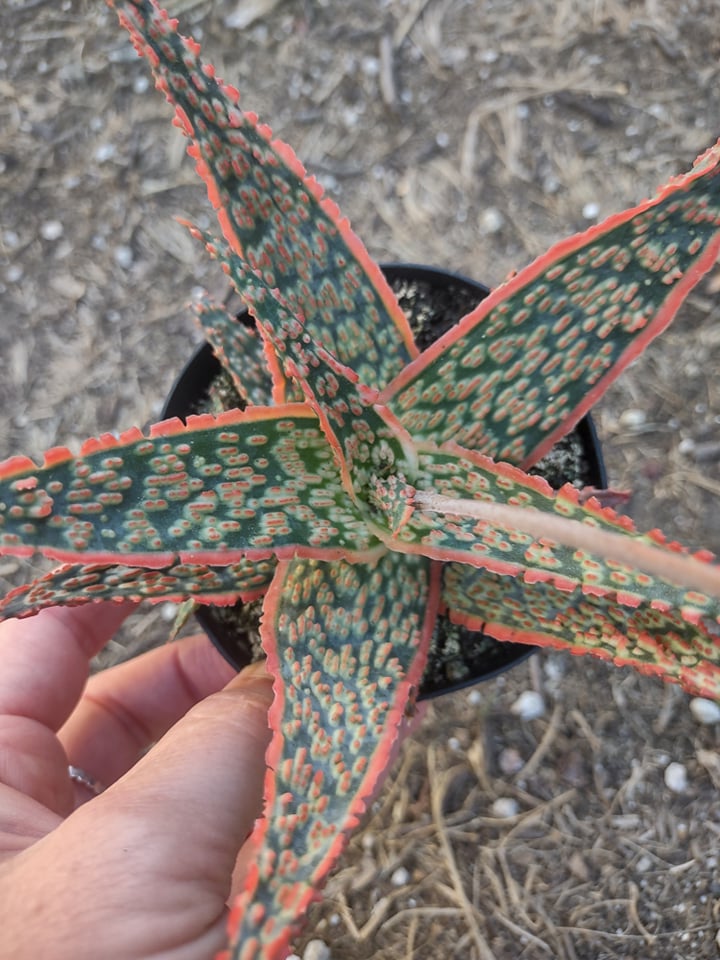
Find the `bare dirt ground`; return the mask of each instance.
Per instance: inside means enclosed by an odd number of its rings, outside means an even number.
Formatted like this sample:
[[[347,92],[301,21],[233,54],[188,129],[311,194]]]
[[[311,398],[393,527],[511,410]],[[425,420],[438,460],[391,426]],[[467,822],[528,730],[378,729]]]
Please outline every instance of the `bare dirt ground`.
[[[179,0],[173,7],[226,77],[320,177],[377,258],[425,262],[456,269],[493,285],[559,238],[647,195],[720,135],[720,25],[716,0],[536,0],[532,4],[499,0]],[[594,662],[541,653],[509,675],[433,706],[309,922],[308,936],[325,940],[335,960],[453,957],[504,960],[717,957],[720,920],[720,729],[696,722],[683,692]],[[0,383],[0,456],[42,449],[152,419],[196,337],[184,305],[196,284],[222,290],[223,280],[171,217],[208,218],[205,201],[167,111],[107,9],[96,0],[2,0],[0,7]],[[634,491],[629,511],[643,528],[658,526],[683,543],[720,550],[720,393],[715,375],[720,357],[720,270],[716,269],[683,310],[674,327],[621,380],[595,413],[614,485]],[[109,659],[157,641],[167,626],[160,611],[134,620]],[[546,710],[534,720],[523,720],[509,709],[527,689],[541,693]],[[688,783],[679,793],[667,788],[664,775],[671,762],[683,765]],[[0,575],[7,584],[18,576],[19,562],[2,560]]]

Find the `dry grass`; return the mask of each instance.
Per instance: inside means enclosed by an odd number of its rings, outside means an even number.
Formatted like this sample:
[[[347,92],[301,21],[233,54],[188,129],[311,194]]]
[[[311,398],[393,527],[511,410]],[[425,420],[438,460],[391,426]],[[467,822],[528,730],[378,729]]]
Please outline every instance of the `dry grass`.
[[[175,5],[227,77],[321,177],[377,257],[448,265],[492,284],[570,230],[643,197],[720,134],[720,31],[715,0],[545,0],[514,4],[491,0],[358,0],[352,5],[333,0],[180,0]],[[432,708],[328,889],[327,901],[311,915],[311,934],[331,942],[333,957],[351,960],[452,957],[504,960],[709,957],[718,956],[720,831],[718,731],[696,725],[684,694],[598,664],[541,655],[472,697],[461,693]],[[145,72],[98,0],[5,0],[0,9],[0,288],[4,310],[0,339],[0,398],[7,415],[0,427],[0,455],[30,451],[153,418],[193,336],[183,305],[196,283],[220,289],[222,281],[171,219],[176,214],[205,217],[205,203],[162,102],[144,89]],[[642,526],[658,526],[685,542],[720,549],[720,400],[714,376],[720,347],[719,273],[697,292],[671,332],[625,375],[597,413],[613,483],[634,490],[632,511]],[[537,689],[549,704],[545,717],[523,724],[508,708],[524,689]],[[131,651],[156,640],[165,627],[156,614],[133,622],[122,642]],[[686,764],[689,784],[685,794],[671,794],[662,778],[669,759]],[[518,813],[506,819],[492,812],[497,799],[514,800]],[[16,561],[1,561],[0,578],[17,576]],[[251,19],[243,34],[226,24]]]

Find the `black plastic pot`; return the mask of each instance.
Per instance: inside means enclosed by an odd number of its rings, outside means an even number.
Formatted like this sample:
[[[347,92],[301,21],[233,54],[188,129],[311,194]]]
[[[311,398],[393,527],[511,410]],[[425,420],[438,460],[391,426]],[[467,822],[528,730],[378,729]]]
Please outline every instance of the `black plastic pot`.
[[[524,660],[537,648],[528,645],[496,641],[479,631],[471,631],[441,620],[441,630],[434,637],[427,666],[419,692],[419,699],[434,697],[493,678]],[[382,269],[409,317],[420,347],[424,349],[490,293],[487,287],[459,275],[429,267],[405,264],[385,264]],[[210,385],[222,370],[209,345],[205,344],[198,349],[178,378],[165,404],[163,417],[184,417],[201,409]],[[235,624],[235,608],[201,607],[196,616],[216,647],[231,664],[239,669],[255,658],[256,647],[249,632]],[[580,453],[580,478],[584,484],[604,488],[608,484],[600,447],[591,418],[587,415],[572,432],[570,442]],[[548,481],[558,486],[567,480],[576,480],[576,476],[547,476]],[[238,314],[239,322],[250,322],[247,314]]]

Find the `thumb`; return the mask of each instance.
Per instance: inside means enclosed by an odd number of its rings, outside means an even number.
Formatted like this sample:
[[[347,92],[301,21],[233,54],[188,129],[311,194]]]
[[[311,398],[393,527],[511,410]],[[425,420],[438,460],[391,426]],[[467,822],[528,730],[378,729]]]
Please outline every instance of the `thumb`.
[[[44,933],[38,931],[33,955],[84,958],[101,954],[113,960],[152,956],[207,956],[224,944],[225,910],[233,867],[239,851],[261,809],[265,751],[270,738],[267,715],[272,699],[272,683],[261,664],[246,668],[223,689],[193,706],[126,775],[96,798],[76,809],[60,826],[30,848],[18,862],[12,891],[21,917],[28,901],[37,900],[46,922],[41,926],[56,946],[43,953]],[[176,952],[180,944],[194,944],[198,952]],[[97,932],[92,946],[87,939],[88,928]],[[65,947],[56,953],[58,934]],[[38,875],[45,878],[38,890]],[[52,898],[42,895],[53,889]],[[97,916],[105,918],[99,928]]]
[[[225,687],[196,705],[120,780],[94,803],[103,801],[112,809],[131,810],[164,876],[171,862],[173,879],[207,883],[227,898],[230,875],[239,850],[260,813],[265,772],[265,754],[269,741],[268,710],[272,701],[272,681],[261,662],[245,669]]]

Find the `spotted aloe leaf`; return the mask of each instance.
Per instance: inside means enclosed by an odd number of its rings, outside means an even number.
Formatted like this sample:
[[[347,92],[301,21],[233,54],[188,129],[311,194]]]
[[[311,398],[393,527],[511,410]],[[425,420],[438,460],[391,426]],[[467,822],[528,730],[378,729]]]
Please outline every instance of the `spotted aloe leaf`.
[[[418,469],[416,486],[403,485],[383,506],[390,517],[399,517],[397,500],[404,497],[407,508],[389,538],[382,536],[388,547],[448,562],[457,562],[532,582],[551,580],[562,590],[582,585],[586,592],[613,593],[632,606],[646,599],[664,609],[687,610],[690,620],[700,615],[716,618],[720,612],[720,571],[707,551],[690,556],[679,545],[666,542],[660,533],[638,534],[631,521],[592,499],[585,502],[570,484],[555,492],[545,481],[506,464],[498,464],[480,454],[449,445],[439,449],[426,445],[418,448]]]
[[[481,575],[466,565],[448,563],[444,568],[443,600],[448,606],[453,620],[500,640],[526,642],[567,650],[574,653],[590,653],[621,666],[631,666],[641,672],[677,681],[692,694],[720,701],[720,653],[717,603],[709,604],[706,598],[689,595],[681,609],[638,598],[620,589],[588,592],[581,584],[559,587],[549,580],[529,582],[522,577],[504,576],[483,570]]]
[[[451,619],[498,638],[555,647],[617,660],[682,683],[689,692],[720,698],[720,574],[709,553],[687,554],[677,544],[667,543],[658,532],[638,534],[630,521],[592,499],[583,504],[577,490],[568,485],[556,493],[542,480],[467,450],[424,448],[418,450],[418,476],[423,477],[420,489],[403,483],[386,489],[386,500],[380,501],[393,534],[383,538],[390,548],[445,560],[443,598]],[[481,515],[462,513],[473,497]],[[437,503],[446,499],[443,518],[437,519]],[[565,540],[564,525],[572,527]]]
[[[200,61],[198,44],[177,34],[176,25],[153,0],[111,0],[139,52],[147,56],[158,86],[175,108],[177,123],[192,141],[190,151],[206,184],[226,241],[272,287],[281,286],[290,308],[313,326],[313,335],[342,362],[354,368],[364,381],[386,383],[417,353],[409,325],[383,275],[333,203],[323,196],[319,184],[309,176],[287,144],[273,140],[269,128],[259,123],[256,115],[240,110],[238,92],[216,78],[212,67]]]
[[[191,563],[178,563],[159,569],[120,566],[116,564],[64,564],[28,584],[11,591],[0,602],[0,619],[28,616],[44,608],[59,605],[73,605],[102,600],[161,601],[183,601],[190,597],[197,603],[220,605],[235,603],[239,599],[248,602],[262,597],[271,583],[276,563],[273,557],[263,560],[244,558],[238,562],[221,566]]]
[[[213,351],[224,369],[231,375],[235,389],[243,404],[268,405],[273,402],[273,385],[264,350],[264,344],[257,332],[248,325],[238,322],[236,317],[224,307],[213,302],[206,294],[192,305],[195,316],[206,339],[213,346]]]
[[[78,457],[62,447],[49,452],[41,468],[25,457],[16,457],[0,465],[0,553],[27,555],[37,551],[57,560],[121,564],[161,568],[179,561],[215,565],[239,562],[242,558],[291,555],[366,556],[378,545],[352,500],[347,497],[333,454],[310,407],[299,404],[190,417],[187,426],[176,420],[157,424],[147,436],[134,429],[118,439],[111,435],[87,443]]]
[[[248,311],[248,317],[253,323],[252,327],[239,323],[224,311],[213,309],[208,326],[214,351],[237,384],[242,384],[247,378],[246,367],[262,359],[264,370],[263,389],[269,389],[268,397],[262,402],[286,403],[303,401],[306,392],[285,369],[278,356],[271,337],[263,337],[255,322],[263,319],[270,329],[283,327],[291,313],[278,290],[269,287],[260,274],[254,270],[223,241],[192,224],[187,223],[191,236],[202,242],[209,254],[220,263]],[[252,292],[259,288],[267,298],[269,310],[267,317],[263,315],[265,311],[259,313],[261,298]],[[249,361],[244,357],[243,346],[245,337],[254,337]],[[234,327],[242,325],[246,331],[238,336]],[[210,299],[204,293],[201,303]],[[262,375],[251,373],[256,378]],[[204,328],[206,322],[201,319]]]
[[[403,370],[382,397],[415,438],[441,444],[447,439],[526,468],[540,457],[585,414],[617,376],[671,320],[683,299],[717,258],[720,247],[720,143],[700,157],[691,171],[665,185],[656,198],[615,216],[580,235],[564,240],[491,294],[461,322]]]
[[[340,362],[314,339],[306,325],[292,313],[280,292],[272,289],[229,250],[223,250],[211,241],[207,247],[231,275],[266,341],[271,363],[279,368],[273,379],[284,378],[297,386],[317,415],[338,462],[349,494],[372,507],[373,490],[377,480],[395,473],[414,469],[415,455],[411,438],[386,409],[376,407],[377,391],[363,384],[355,372]]]
[[[276,679],[271,725],[275,732],[269,749],[265,812],[251,839],[257,853],[246,889],[234,907],[230,922],[232,954],[245,960],[285,958],[293,932],[345,844],[348,832],[355,827],[388,765],[391,750],[403,722],[406,703],[420,682],[438,602],[438,567],[424,558],[407,558],[388,553],[372,564],[299,560],[281,562],[266,601],[262,635],[270,668]]]

